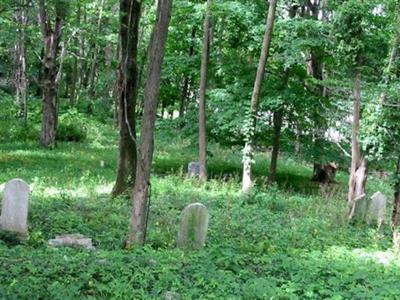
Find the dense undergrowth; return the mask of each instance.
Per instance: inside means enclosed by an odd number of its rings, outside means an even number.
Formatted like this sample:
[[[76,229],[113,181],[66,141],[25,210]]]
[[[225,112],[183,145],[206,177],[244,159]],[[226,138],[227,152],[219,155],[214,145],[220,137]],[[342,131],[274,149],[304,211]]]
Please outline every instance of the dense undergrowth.
[[[278,168],[278,185],[267,188],[262,185],[268,165],[266,155],[261,153],[256,157],[255,171],[259,185],[252,194],[245,197],[240,194],[240,148],[226,149],[216,144],[210,145],[210,172],[213,178],[204,185],[185,177],[185,169],[188,162],[196,159],[196,145],[171,126],[160,127],[157,133],[148,240],[144,249],[127,251],[121,248],[129,229],[129,199],[125,197],[112,200],[109,195],[115,176],[117,129],[91,120],[87,125],[86,139],[83,143],[60,142],[54,150],[44,150],[29,136],[21,142],[19,137],[3,139],[0,145],[0,183],[16,177],[24,178],[32,187],[29,217],[29,238],[26,244],[15,246],[0,240],[0,299],[162,299],[167,290],[177,292],[184,299],[400,299],[400,261],[391,253],[391,234],[387,224],[379,231],[373,226],[348,226],[345,216],[346,175],[339,172],[337,184],[322,188],[309,181],[312,169],[306,164],[299,164],[288,155],[283,155]],[[208,206],[211,214],[210,229],[205,249],[197,252],[183,252],[174,247],[180,212],[188,203],[201,201]],[[59,234],[78,232],[93,238],[97,251],[91,252],[75,249],[53,249],[46,246],[47,240]],[[370,195],[378,189],[390,195],[390,187],[384,182],[371,178],[368,186]]]

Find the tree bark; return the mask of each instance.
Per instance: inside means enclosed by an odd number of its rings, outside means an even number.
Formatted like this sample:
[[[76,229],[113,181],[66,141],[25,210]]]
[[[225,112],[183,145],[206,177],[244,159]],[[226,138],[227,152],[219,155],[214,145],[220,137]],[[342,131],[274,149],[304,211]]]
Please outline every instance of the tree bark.
[[[27,67],[27,56],[25,42],[26,44],[26,33],[25,28],[28,22],[26,8],[26,4],[25,0],[20,0],[20,8],[16,14],[15,18],[18,28],[19,35],[16,42],[15,47],[16,62],[15,75],[15,82],[16,98],[19,108],[19,117],[23,119],[26,123],[27,119],[27,92],[28,88]]]
[[[281,131],[283,120],[283,110],[282,108],[277,110],[274,113],[274,133],[272,147],[273,145],[271,157],[270,168],[268,179],[268,184],[273,184],[276,180],[277,162],[279,153],[280,143]]]
[[[324,121],[319,120],[320,116],[319,117],[320,112],[319,112],[317,106],[314,115],[314,127],[313,132],[314,139],[313,148],[314,146],[313,155],[314,159],[313,166],[313,172],[312,181],[319,181],[319,174],[324,171],[324,165],[322,160],[321,162],[321,153],[324,149],[323,143],[326,126],[323,125]],[[316,80],[321,81],[323,80],[323,67],[322,63],[323,57],[315,53],[311,53],[311,74]],[[324,97],[324,87],[318,83],[315,92],[318,97]]]
[[[148,75],[144,95],[144,111],[143,115],[140,142],[138,154],[138,166],[136,170],[136,177],[132,197],[131,230],[127,242],[127,246],[141,246],[144,244],[146,237],[148,213],[149,208],[148,204],[150,181],[151,166],[153,157],[154,145],[154,132],[161,77],[162,66],[164,58],[172,5],[172,0],[158,0],[157,11],[157,16],[154,27],[149,52],[149,58]]]
[[[190,86],[191,79],[189,75],[185,75],[184,79],[183,84],[181,99],[179,111],[179,118],[183,117],[187,104],[189,96]],[[190,47],[188,52],[189,58],[192,58],[194,54],[194,41],[196,34],[196,27],[193,27],[192,32],[192,39]]]
[[[325,172],[324,169],[325,165],[321,158],[321,154],[324,150],[324,136],[326,129],[325,120],[320,120],[320,113],[317,106],[314,115],[314,124],[313,135],[314,141],[313,148],[314,146],[313,155],[314,160],[313,165],[313,175],[311,180],[316,181],[320,181],[321,176],[319,175]],[[312,77],[320,82],[323,80],[323,64],[324,54],[316,52],[315,50],[311,52],[310,68],[310,72]],[[318,20],[320,13],[322,13],[322,21],[326,21],[326,9],[327,3],[322,1],[307,1],[306,6],[311,13],[311,19]],[[324,86],[318,83],[315,89],[315,94],[319,97],[324,97]]]
[[[207,181],[207,144],[206,121],[206,96],[207,82],[208,64],[209,58],[210,38],[211,22],[210,18],[211,0],[207,0],[205,18],[204,22],[203,45],[201,61],[200,79],[199,98],[199,165],[200,169],[199,176],[200,181]]]
[[[96,74],[98,62],[98,54],[99,48],[96,42],[94,43],[93,52],[93,57],[90,72],[89,88],[90,86],[89,94],[92,100],[95,98],[96,94],[95,83],[96,85]],[[99,13],[97,23],[97,28],[96,33],[98,37],[101,33],[101,28],[103,15],[104,5],[105,0],[99,0]]]
[[[356,201],[365,196],[365,188],[368,172],[366,158],[362,156],[359,140],[360,115],[361,107],[361,68],[362,64],[361,53],[357,53],[356,64],[354,75],[353,98],[353,114],[352,137],[352,157],[351,170],[349,180],[348,202],[349,208],[349,219],[353,218]]]
[[[400,201],[400,178],[399,180],[400,172],[400,155],[397,160],[395,177],[396,179],[394,189],[394,199],[393,203],[392,220],[392,226],[394,232],[397,228],[399,221]]]
[[[120,0],[120,43],[121,59],[117,75],[119,95],[119,126],[120,130],[119,153],[117,168],[117,176],[115,184],[112,191],[112,196],[116,197],[122,194],[133,184],[135,177],[137,156],[136,133],[136,115],[135,110],[138,91],[138,67],[137,63],[138,45],[138,32],[141,6],[140,1]]]
[[[63,17],[65,16],[65,12],[60,7],[56,7],[56,13],[54,25],[52,29],[50,18],[47,11],[45,0],[39,0],[39,18],[44,46],[44,56],[42,61],[43,67],[42,89],[43,97],[43,106],[42,125],[40,142],[43,146],[48,147],[54,146],[55,142],[58,117],[57,107],[58,103],[58,77],[59,66],[57,61],[59,54],[59,47],[62,31]]]
[[[274,23],[276,6],[276,0],[270,0],[266,27],[259,64],[252,94],[250,112],[249,128],[246,129],[245,146],[243,152],[243,165],[242,188],[242,192],[246,193],[249,192],[252,186],[251,170],[253,161],[253,152],[254,136],[256,128],[257,117],[259,102],[259,95],[261,90],[263,78],[264,78],[266,64],[269,53],[270,46]]]
[[[76,92],[78,77],[78,59],[79,51],[78,53],[79,39],[76,32],[75,34],[74,39],[74,48],[75,46],[74,52],[75,52],[73,60],[73,67],[71,80],[70,97],[70,106],[74,106],[76,99]],[[76,16],[77,26],[80,27],[81,11],[81,7],[79,1],[77,4],[77,14]]]
[[[88,85],[88,77],[87,60],[88,60],[86,56],[88,55],[87,46],[87,40],[86,42],[85,37],[82,33],[80,40],[80,68],[79,91],[83,89],[86,89]],[[83,16],[83,24],[87,24],[88,23],[87,16],[87,8],[85,3],[83,3],[83,10],[82,8]],[[79,97],[79,92],[78,94],[78,99]]]
[[[271,158],[269,174],[267,182],[269,184],[273,184],[276,180],[277,164],[279,153],[280,144],[281,132],[283,122],[284,108],[281,106],[274,111],[273,116],[274,135],[273,137]],[[281,89],[282,93],[287,88],[290,74],[290,69],[285,68],[283,78],[283,83]]]

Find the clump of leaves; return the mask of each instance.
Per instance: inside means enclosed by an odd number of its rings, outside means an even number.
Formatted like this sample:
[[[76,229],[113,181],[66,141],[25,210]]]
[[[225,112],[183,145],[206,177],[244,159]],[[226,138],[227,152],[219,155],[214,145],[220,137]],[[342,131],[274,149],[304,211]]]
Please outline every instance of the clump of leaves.
[[[85,121],[85,117],[81,114],[75,109],[70,109],[65,113],[60,116],[59,120],[59,124],[56,137],[58,141],[75,142],[80,142],[86,139],[87,135],[87,122]]]

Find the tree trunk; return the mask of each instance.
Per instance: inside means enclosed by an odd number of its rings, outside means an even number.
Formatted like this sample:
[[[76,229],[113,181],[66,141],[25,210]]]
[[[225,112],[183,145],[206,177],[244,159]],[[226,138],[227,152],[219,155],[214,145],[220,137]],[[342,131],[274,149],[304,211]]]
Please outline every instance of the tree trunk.
[[[269,174],[267,182],[269,184],[273,184],[276,180],[277,162],[279,153],[280,143],[281,132],[283,121],[283,117],[284,111],[282,106],[274,111],[273,115],[273,119],[274,133],[272,145],[272,152],[271,157]],[[289,79],[290,73],[290,69],[284,68],[283,83],[281,88],[282,94],[287,87]]]
[[[17,42],[15,46],[16,63],[15,80],[16,97],[19,108],[19,117],[23,119],[26,123],[27,119],[27,94],[28,86],[26,54],[26,49],[25,45],[26,39],[26,33],[25,28],[28,22],[27,18],[26,5],[25,0],[21,0],[20,3],[21,6],[15,17],[15,20],[17,24],[19,34]]]
[[[283,110],[282,108],[277,110],[274,113],[274,131],[273,142],[272,146],[273,146],[271,157],[270,168],[268,179],[268,184],[273,184],[276,180],[277,162],[279,153],[280,143],[281,131],[283,120]]]
[[[368,172],[366,158],[362,156],[359,141],[360,112],[361,108],[361,68],[362,64],[361,53],[358,53],[357,58],[357,64],[355,68],[353,94],[353,114],[352,137],[352,157],[351,170],[349,180],[348,202],[349,206],[349,219],[353,218],[356,201],[365,196],[365,188]]]
[[[270,46],[275,16],[276,0],[270,0],[265,33],[263,41],[262,49],[258,67],[251,100],[250,117],[249,123],[246,129],[245,138],[246,143],[243,152],[243,166],[242,189],[244,193],[248,193],[252,186],[251,169],[253,161],[253,152],[254,136],[256,128],[256,124],[259,101],[259,95],[261,90],[262,82],[264,77],[266,64],[269,53]]]
[[[183,85],[181,99],[179,111],[179,118],[183,117],[187,105],[189,94],[190,80],[190,76],[186,74],[184,80]],[[193,27],[192,32],[192,39],[191,44],[189,48],[188,54],[190,59],[193,57],[194,53],[194,41],[196,34],[196,27]]]
[[[316,110],[314,114],[314,127],[313,131],[314,141],[313,148],[314,146],[313,155],[314,159],[313,166],[313,172],[312,181],[320,181],[318,180],[320,172],[324,172],[324,165],[321,159],[321,152],[325,151],[323,145],[325,136],[325,131],[326,127],[324,124],[325,121],[320,119],[320,113],[316,106]],[[323,57],[314,53],[311,53],[311,74],[315,79],[319,81],[323,80],[323,67],[322,63]],[[324,88],[322,85],[318,84],[315,92],[318,97],[324,97]]]
[[[299,124],[296,124],[295,139],[295,154],[297,158],[300,158],[301,152],[301,138],[302,132]]]
[[[393,203],[392,220],[392,227],[395,231],[397,227],[399,222],[400,201],[400,155],[397,160],[396,171],[395,177],[396,179],[394,189],[394,199]]]
[[[90,73],[90,78],[89,83],[90,89],[89,94],[92,100],[94,99],[96,95],[96,91],[95,87],[96,83],[96,74],[98,62],[98,54],[99,48],[96,42],[95,41],[93,52],[94,50],[93,56]],[[96,32],[97,36],[100,36],[101,32],[102,19],[103,15],[104,5],[105,0],[99,0],[99,13],[97,23],[97,30]]]
[[[88,55],[87,46],[86,48],[87,44],[85,37],[82,33],[80,41],[80,77],[79,81],[80,81],[79,87],[79,91],[83,90],[81,89],[86,89],[88,84],[88,77],[87,62],[88,58],[86,56]],[[83,10],[82,8],[83,16],[83,24],[88,24],[87,17],[87,8],[85,3],[83,3]],[[78,95],[79,97],[79,92]]]
[[[78,49],[79,45],[79,39],[77,35],[77,33],[75,33],[74,40],[74,47],[75,47],[74,51],[75,53],[73,59],[73,68],[71,77],[70,98],[70,106],[74,106],[76,99],[76,92],[78,77],[78,57],[79,53]],[[77,27],[80,27],[81,11],[81,7],[79,1],[77,4],[77,16],[76,14]]]
[[[393,247],[397,253],[400,249],[400,236],[398,228],[399,219],[400,203],[400,156],[399,156],[397,161],[396,174],[395,179],[396,177],[395,185],[394,190],[395,188],[394,194],[393,207],[391,224],[393,233]]]
[[[43,67],[42,89],[43,97],[43,105],[42,126],[40,142],[44,147],[52,147],[55,143],[57,124],[57,119],[58,83],[57,79],[61,76],[58,76],[59,66],[57,61],[59,54],[59,47],[62,31],[62,26],[64,13],[61,8],[57,8],[55,17],[54,28],[51,27],[51,21],[46,9],[45,0],[39,0],[39,20],[41,27],[42,37],[44,45],[44,56],[42,61]]]
[[[135,176],[137,156],[136,133],[136,115],[135,110],[138,91],[138,68],[137,64],[138,42],[138,33],[141,4],[137,1],[121,0],[120,5],[120,27],[121,59],[117,75],[119,95],[119,118],[118,116],[120,130],[119,153],[117,168],[117,176],[115,184],[112,191],[112,196],[116,197],[122,194],[133,184]]]
[[[150,182],[150,176],[154,147],[154,133],[157,107],[159,95],[162,67],[165,51],[172,6],[172,0],[158,0],[157,11],[157,16],[153,31],[149,52],[149,61],[147,81],[145,86],[144,99],[145,99],[140,141],[138,156],[138,166],[136,170],[136,178],[133,191],[132,198],[133,205],[132,209],[130,234],[127,241],[127,246],[142,246],[145,241],[147,228],[148,212],[150,208],[148,205]]]
[[[210,18],[211,0],[207,0],[205,18],[204,22],[203,45],[201,61],[200,79],[199,98],[199,168],[200,166],[199,177],[200,181],[207,181],[207,152],[206,154],[207,146],[206,121],[206,94],[207,84],[208,62],[209,58],[210,38],[211,22]]]

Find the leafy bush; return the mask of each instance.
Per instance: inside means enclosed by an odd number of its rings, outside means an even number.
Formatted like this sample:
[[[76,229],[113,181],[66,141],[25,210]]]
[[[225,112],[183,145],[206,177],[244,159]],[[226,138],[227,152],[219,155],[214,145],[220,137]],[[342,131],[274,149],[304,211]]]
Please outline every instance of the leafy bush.
[[[65,141],[80,142],[86,139],[87,135],[87,123],[84,116],[79,113],[76,109],[71,109],[59,117],[59,123],[56,137],[58,141]]]

